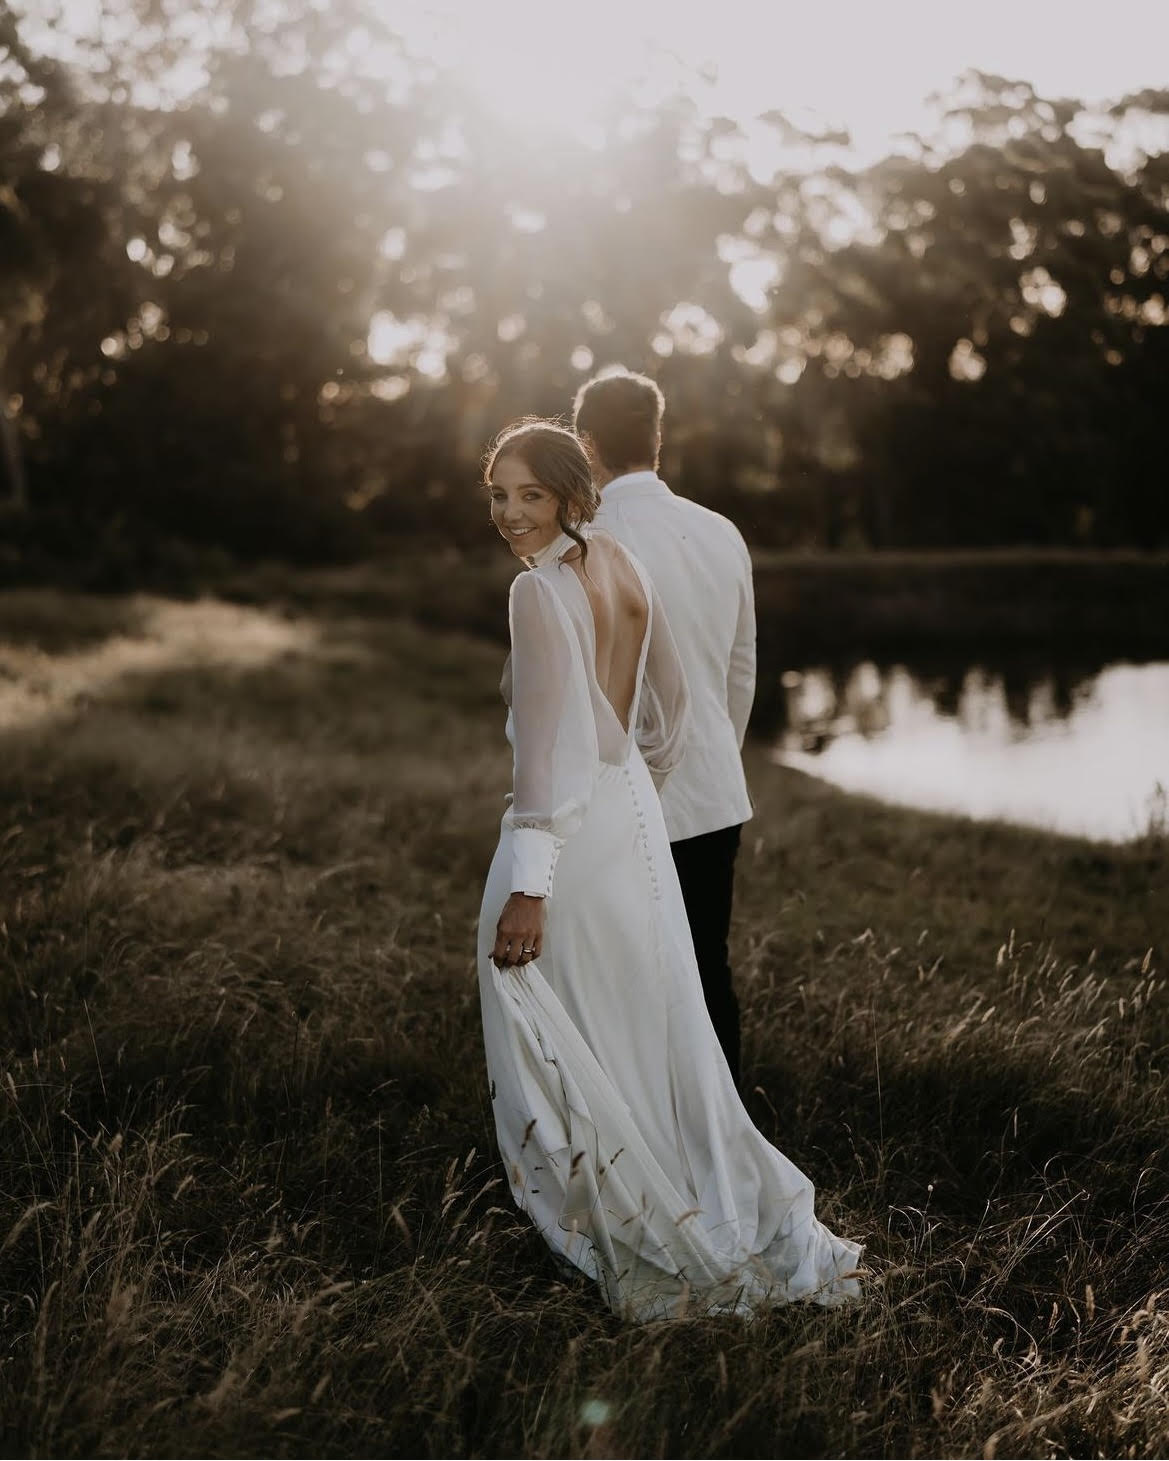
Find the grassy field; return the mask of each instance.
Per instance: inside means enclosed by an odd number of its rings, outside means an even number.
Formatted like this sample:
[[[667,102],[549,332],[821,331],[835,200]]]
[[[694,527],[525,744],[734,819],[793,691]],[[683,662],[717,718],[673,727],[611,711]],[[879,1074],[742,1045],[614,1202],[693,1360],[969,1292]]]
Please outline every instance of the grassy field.
[[[499,647],[318,600],[313,611],[28,592],[0,597],[0,1333],[0,1446],[8,1456],[1159,1456],[1169,1450],[1169,1103],[1169,1003],[1162,977],[1169,910],[1169,847],[1157,834],[1124,849],[885,808],[750,758],[759,811],[744,840],[735,931],[750,1109],[763,1130],[817,1179],[820,1215],[867,1246],[874,1273],[863,1305],[845,1313],[798,1307],[761,1316],[622,1328],[584,1284],[564,1283],[511,1205],[493,1154],[472,955],[477,905],[509,770],[497,692]]]

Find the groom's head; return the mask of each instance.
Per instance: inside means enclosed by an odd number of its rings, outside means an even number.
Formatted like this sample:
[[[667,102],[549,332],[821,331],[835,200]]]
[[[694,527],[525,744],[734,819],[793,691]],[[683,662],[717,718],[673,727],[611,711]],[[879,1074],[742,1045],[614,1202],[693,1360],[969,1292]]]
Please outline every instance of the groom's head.
[[[664,409],[664,398],[657,384],[648,377],[619,369],[597,375],[578,390],[574,404],[574,426],[593,464],[595,477],[612,478],[634,470],[656,470],[661,443],[661,422]]]

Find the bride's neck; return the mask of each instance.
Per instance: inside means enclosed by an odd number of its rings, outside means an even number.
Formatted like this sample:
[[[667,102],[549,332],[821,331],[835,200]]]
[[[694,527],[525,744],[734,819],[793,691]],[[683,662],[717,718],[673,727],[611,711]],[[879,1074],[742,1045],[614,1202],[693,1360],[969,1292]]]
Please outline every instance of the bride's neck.
[[[571,550],[578,546],[577,542],[565,532],[561,531],[558,536],[535,553],[523,556],[523,562],[530,568],[538,568],[555,561]]]

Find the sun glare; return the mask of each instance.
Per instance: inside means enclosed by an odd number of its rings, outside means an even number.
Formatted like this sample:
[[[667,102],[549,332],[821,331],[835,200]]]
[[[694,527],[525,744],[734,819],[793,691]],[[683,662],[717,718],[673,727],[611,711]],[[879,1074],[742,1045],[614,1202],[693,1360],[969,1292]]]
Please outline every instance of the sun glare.
[[[769,177],[779,166],[800,165],[791,145],[752,125],[760,115],[775,109],[811,132],[843,128],[852,136],[852,161],[869,162],[889,151],[899,136],[926,128],[933,113],[928,97],[947,90],[959,73],[971,67],[1029,79],[1040,91],[1095,100],[1158,83],[1145,60],[1156,37],[1169,48],[1169,8],[1151,0],[1123,0],[1125,30],[1143,36],[1141,48],[1101,48],[1092,28],[1072,24],[1063,0],[988,0],[976,7],[948,8],[943,24],[934,0],[841,0],[818,8],[789,0],[722,0],[708,7],[668,0],[593,0],[586,8],[552,0],[498,0],[481,8],[453,0],[398,0],[394,20],[417,51],[451,67],[498,115],[513,124],[599,143],[598,123],[611,93],[639,85],[648,99],[669,89],[685,89],[706,115],[728,117],[748,130],[748,162],[756,176]]]
[[[559,0],[391,0],[369,0],[413,57],[447,70],[501,120],[555,142],[559,136],[601,148],[613,98],[635,92],[645,106],[681,91],[692,97],[702,115],[727,117],[743,129],[746,163],[760,182],[779,170],[807,166],[806,150],[757,120],[774,111],[808,131],[845,130],[853,142],[847,157],[818,154],[815,165],[874,162],[906,134],[929,128],[936,112],[927,99],[949,90],[959,73],[974,68],[1025,79],[1049,96],[1072,96],[1091,102],[1161,84],[1160,69],[1151,58],[1169,51],[1169,8],[1160,0],[1115,0],[1117,33],[1141,40],[1101,46],[1097,28],[1076,24],[1063,0],[983,0],[978,6],[946,7],[943,20],[934,0],[838,0],[817,7],[793,0],[723,0],[703,6],[679,0],[593,0],[586,6]],[[204,84],[206,53],[231,41],[233,7],[191,6],[176,12],[175,35],[182,45],[169,72],[135,83],[135,101],[146,106],[179,104]],[[133,9],[86,0],[63,0],[52,16],[29,17],[29,35],[50,53],[85,67],[104,43],[133,24]],[[334,56],[335,66],[383,79],[389,95],[402,90],[411,69],[396,45],[378,44],[364,27],[357,27]],[[269,0],[275,34],[284,0]],[[1145,151],[1164,147],[1160,132]]]
[[[653,67],[646,40],[619,23],[620,7],[609,0],[597,0],[574,15],[564,7],[532,0],[498,0],[490,6],[471,7],[454,0],[435,0],[431,3],[404,4],[394,18],[411,48],[450,69],[493,113],[507,124],[552,136],[570,136],[589,145],[601,145],[601,124],[611,95],[641,80]],[[625,34],[626,45],[614,45],[614,34]]]

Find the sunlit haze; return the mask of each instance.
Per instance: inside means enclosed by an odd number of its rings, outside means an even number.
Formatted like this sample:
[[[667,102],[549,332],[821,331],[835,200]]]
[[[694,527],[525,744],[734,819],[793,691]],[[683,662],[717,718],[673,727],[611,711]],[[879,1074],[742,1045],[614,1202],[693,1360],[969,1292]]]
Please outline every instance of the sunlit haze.
[[[503,115],[534,126],[588,133],[612,87],[643,79],[652,93],[682,81],[707,109],[742,123],[773,108],[796,118],[849,129],[861,157],[881,152],[895,133],[921,128],[927,115],[925,100],[970,66],[1030,82],[1043,94],[1100,100],[1164,82],[1163,57],[1169,53],[1169,6],[1146,0],[1117,0],[1102,23],[1099,8],[1038,1],[987,0],[976,6],[929,3],[924,0],[823,4],[722,0],[717,4],[674,3],[670,0],[593,0],[586,6],[503,0],[481,7],[450,0],[406,0],[393,7],[395,25],[419,51],[453,67]]]
[[[856,161],[869,161],[887,151],[892,137],[929,126],[931,93],[945,93],[958,74],[971,67],[1032,83],[1042,94],[1100,101],[1164,82],[1163,57],[1169,53],[1169,7],[1154,0],[1115,0],[1102,21],[1099,8],[1047,0],[986,0],[980,5],[937,5],[924,0],[821,4],[727,0],[703,5],[665,0],[593,0],[582,6],[536,0],[498,0],[478,6],[460,0],[397,0],[377,6],[416,58],[433,60],[485,100],[498,115],[519,125],[588,141],[599,136],[598,123],[612,94],[636,87],[645,102],[683,89],[706,114],[723,115],[746,127],[762,113],[777,109],[799,125],[848,129]],[[69,57],[74,37],[115,39],[134,27],[134,17],[91,0],[66,0],[61,7],[28,5],[29,32],[54,53]],[[203,77],[200,52],[230,25],[230,16],[192,8],[174,21],[174,34],[185,42],[166,83],[172,98],[198,89]],[[387,81],[401,64],[395,53],[359,35],[351,59],[365,73],[376,72],[383,57]]]

